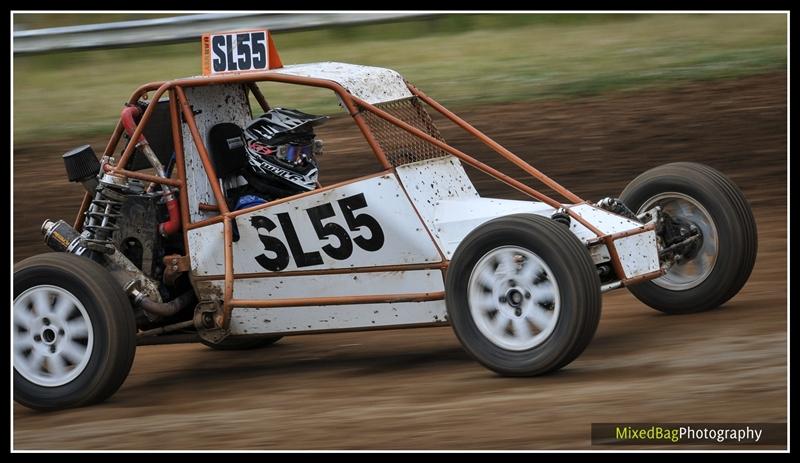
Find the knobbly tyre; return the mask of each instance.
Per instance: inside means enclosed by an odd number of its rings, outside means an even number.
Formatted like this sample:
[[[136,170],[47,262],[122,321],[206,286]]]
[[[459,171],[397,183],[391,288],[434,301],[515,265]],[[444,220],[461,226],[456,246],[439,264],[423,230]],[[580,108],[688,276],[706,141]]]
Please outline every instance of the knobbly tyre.
[[[46,244],[55,251],[26,259],[15,266],[13,311],[14,395],[16,402],[41,411],[81,406],[104,401],[120,387],[132,366],[137,342],[148,337],[194,332],[214,349],[246,349],[269,345],[286,335],[450,324],[466,351],[487,368],[506,376],[540,375],[565,367],[587,347],[599,323],[602,293],[626,286],[644,304],[668,314],[694,313],[718,307],[736,295],[750,275],[757,254],[756,226],[750,207],[739,189],[722,173],[698,163],[673,163],[653,168],[634,179],[619,195],[589,203],[555,182],[388,69],[330,62],[283,66],[267,31],[204,36],[205,76],[145,84],[133,92],[100,160],[88,144],[63,155],[69,181],[81,182],[87,190],[74,223],[49,219],[41,226]],[[313,130],[326,119],[293,109],[271,108],[256,83],[272,82],[329,89],[369,143],[379,167],[374,174],[331,185],[319,185],[316,158],[323,149]],[[430,118],[431,108],[559,195],[559,201],[449,145]],[[464,163],[530,196],[528,201],[481,198],[466,173]],[[240,44],[236,72],[230,72],[224,51],[235,39]],[[254,118],[249,96],[257,101],[263,114]]]

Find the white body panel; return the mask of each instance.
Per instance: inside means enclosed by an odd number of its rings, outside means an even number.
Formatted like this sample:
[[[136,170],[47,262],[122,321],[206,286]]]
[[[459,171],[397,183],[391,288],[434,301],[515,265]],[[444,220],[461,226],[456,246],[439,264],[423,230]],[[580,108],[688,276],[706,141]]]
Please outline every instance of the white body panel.
[[[454,252],[466,235],[476,228],[489,220],[513,214],[527,213],[548,216],[554,212],[553,208],[541,202],[496,199],[490,198],[474,198],[462,200],[447,200],[441,201],[434,211],[434,220],[437,232],[436,236],[448,259],[452,258]]]
[[[407,98],[412,96],[402,76],[391,69],[334,62],[320,62],[307,64],[289,65],[270,71],[271,72],[296,76],[317,78],[329,80],[340,84],[351,94],[372,104],[382,103]]]
[[[437,159],[422,161],[397,167],[397,173],[408,194],[446,258],[451,259],[456,249],[466,235],[476,228],[489,220],[513,214],[526,213],[550,217],[556,210],[546,204],[540,202],[485,198],[480,197],[458,159],[451,155]],[[578,238],[585,242],[597,236],[576,221],[572,221],[571,229]],[[610,213],[588,206],[576,206],[582,215],[589,214],[600,218]],[[635,224],[627,228],[632,228],[641,224]],[[611,220],[605,219],[612,225]]]
[[[642,223],[628,219],[619,215],[601,209],[589,204],[581,204],[570,208],[571,211],[576,213],[582,217],[605,234],[612,234],[621,232],[640,227]],[[594,238],[594,234],[581,224],[573,220],[573,233],[580,236],[590,233]]]
[[[251,212],[236,217],[240,239],[233,243],[234,273],[267,273],[271,271],[314,270],[434,263],[442,260],[434,244],[406,196],[395,175],[389,174],[370,178]],[[224,275],[223,224],[217,224],[190,230],[189,235],[192,271],[196,275]],[[351,211],[355,217],[365,213],[377,220],[384,237],[381,248],[370,252],[357,245],[356,239],[372,239],[370,230],[363,226],[354,231],[349,230],[339,200],[362,195],[368,206]],[[352,252],[344,259],[336,259],[323,250],[326,245],[337,249],[343,245],[334,237],[319,239],[306,210],[329,203],[335,216],[321,220],[323,224],[334,223],[346,230],[352,245]],[[288,251],[288,261],[285,267],[275,270],[264,267],[259,261],[276,258],[275,254],[266,250],[262,239],[267,236],[278,239]],[[278,216],[284,214],[288,216],[303,252],[319,256],[300,263],[291,251],[286,229]],[[275,227],[271,230],[255,226],[267,219]]]
[[[438,217],[442,210],[442,201],[453,200],[463,201],[470,200],[480,200],[479,195],[458,159],[452,156],[445,157],[398,166],[396,172],[414,206],[417,210],[440,248],[449,260],[458,243],[454,246],[450,245],[442,238],[441,221]],[[465,203],[459,202],[458,210],[462,211]]]
[[[292,334],[306,332],[334,330],[367,329],[386,327],[447,323],[445,302],[440,301],[389,303],[379,304],[359,304],[332,306],[320,306],[264,309],[236,308],[232,311],[230,329],[232,335],[263,334]]]
[[[527,213],[550,217],[556,210],[542,202],[483,198],[479,196],[459,161],[451,155],[446,157],[399,166],[396,170],[411,200],[447,259],[451,259],[459,244],[469,233],[487,221],[512,214]],[[658,252],[654,232],[645,235],[616,240],[621,261],[627,278],[658,270],[659,266]],[[639,227],[643,224],[587,204],[580,204],[569,208],[606,234],[613,234]],[[576,220],[572,220],[570,230],[585,243],[598,236]],[[592,256],[595,263],[607,262],[611,259],[605,244],[592,247]]]
[[[658,249],[656,239],[656,235],[654,231],[646,232],[618,239],[614,242],[621,261],[623,270],[625,274],[625,278],[631,278],[640,275],[657,271],[660,267],[659,264]]]
[[[280,276],[236,279],[234,286],[234,299],[278,299],[304,297],[308,298],[365,295],[429,293],[444,291],[443,276],[441,270],[421,270],[343,274]],[[208,282],[222,292],[225,284],[221,279]]]

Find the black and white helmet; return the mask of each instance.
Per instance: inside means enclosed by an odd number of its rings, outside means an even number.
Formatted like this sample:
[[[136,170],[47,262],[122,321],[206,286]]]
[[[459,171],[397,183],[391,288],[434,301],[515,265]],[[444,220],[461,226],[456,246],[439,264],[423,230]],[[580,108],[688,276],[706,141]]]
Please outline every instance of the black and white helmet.
[[[316,140],[313,128],[327,120],[328,116],[315,116],[291,109],[275,108],[252,121],[244,130],[244,140],[248,165],[246,171],[247,182],[257,189],[273,190],[277,187],[286,190],[289,194],[316,189],[318,176],[318,167],[316,156],[321,153],[322,141]]]

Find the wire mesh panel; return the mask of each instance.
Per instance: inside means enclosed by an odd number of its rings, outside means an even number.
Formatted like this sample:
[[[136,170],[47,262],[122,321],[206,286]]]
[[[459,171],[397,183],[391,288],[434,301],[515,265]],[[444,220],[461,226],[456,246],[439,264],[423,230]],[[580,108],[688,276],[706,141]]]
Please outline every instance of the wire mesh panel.
[[[391,165],[396,166],[447,156],[447,152],[428,142],[421,139],[368,111],[363,111],[364,119],[372,131],[375,138],[385,153]],[[378,104],[374,105],[382,110],[437,139],[444,142],[443,138],[417,96],[405,99]]]

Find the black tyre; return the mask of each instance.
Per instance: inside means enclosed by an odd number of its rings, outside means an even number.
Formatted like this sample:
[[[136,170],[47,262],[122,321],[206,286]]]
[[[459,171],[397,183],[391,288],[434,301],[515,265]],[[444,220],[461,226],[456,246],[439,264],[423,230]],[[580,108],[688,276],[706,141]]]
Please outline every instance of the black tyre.
[[[215,350],[247,350],[265,347],[272,345],[282,338],[282,336],[230,336],[217,343],[213,343],[201,338],[201,343]]]
[[[127,297],[119,285],[103,266],[86,258],[62,253],[50,253],[31,257],[15,265],[13,318],[14,398],[20,404],[39,410],[51,410],[82,406],[103,401],[117,391],[127,376],[133,363],[136,346],[136,328],[134,315]]]
[[[739,292],[751,274],[757,254],[757,235],[756,224],[749,204],[737,186],[720,172],[702,164],[683,162],[659,166],[640,175],[625,188],[619,198],[632,210],[640,213],[658,205],[671,216],[698,227],[702,233],[702,243],[678,263],[673,265],[663,277],[629,287],[630,292],[641,301],[654,309],[671,314],[695,313],[712,309],[725,303]]]
[[[600,283],[592,260],[585,246],[564,226],[550,219],[535,215],[512,215],[487,222],[470,233],[459,245],[447,270],[446,283],[446,300],[448,315],[456,335],[464,347],[478,362],[498,373],[511,376],[529,376],[542,374],[562,368],[576,358],[586,347],[594,336],[601,313]]]

